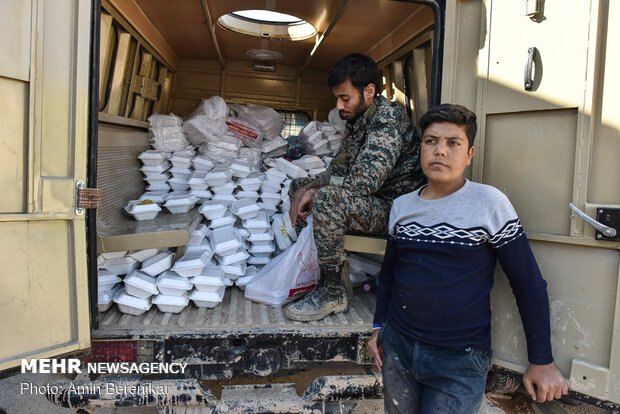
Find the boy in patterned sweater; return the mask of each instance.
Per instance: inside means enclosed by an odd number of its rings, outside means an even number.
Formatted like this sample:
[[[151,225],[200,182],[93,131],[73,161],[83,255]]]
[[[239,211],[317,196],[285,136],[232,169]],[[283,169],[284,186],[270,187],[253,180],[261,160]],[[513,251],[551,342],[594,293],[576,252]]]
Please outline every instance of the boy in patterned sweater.
[[[463,175],[475,152],[473,143],[477,127],[475,114],[461,105],[444,104],[433,108],[421,118],[421,162],[428,184],[413,192],[398,197],[392,205],[388,227],[388,242],[380,276],[373,332],[368,346],[383,374],[386,413],[476,413],[481,404],[491,357],[490,329],[491,321],[490,294],[497,259],[508,277],[517,303],[526,335],[529,365],[523,377],[524,385],[532,398],[542,402],[560,397],[568,392],[567,382],[553,363],[550,341],[549,307],[546,286],[514,208],[505,195],[493,187],[469,181]]]

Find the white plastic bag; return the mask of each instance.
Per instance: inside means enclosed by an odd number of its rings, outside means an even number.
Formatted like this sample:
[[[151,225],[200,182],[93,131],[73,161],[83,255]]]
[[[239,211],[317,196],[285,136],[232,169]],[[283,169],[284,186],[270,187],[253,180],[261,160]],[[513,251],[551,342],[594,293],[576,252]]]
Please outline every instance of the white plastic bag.
[[[297,242],[262,268],[252,282],[246,286],[245,298],[273,306],[279,307],[312,290],[318,282],[320,275],[315,242],[313,237],[312,216],[308,216],[307,225],[298,236]]]
[[[238,118],[244,119],[261,130],[265,140],[270,140],[276,138],[281,132],[284,126],[282,118],[280,114],[272,108],[266,106],[260,105],[249,104],[245,106],[231,104],[231,108],[238,114]]]
[[[192,145],[199,146],[203,143],[209,141],[214,141],[227,131],[226,118],[228,114],[228,108],[225,102],[220,96],[214,95],[207,99],[204,99],[192,114],[183,122],[183,129]]]

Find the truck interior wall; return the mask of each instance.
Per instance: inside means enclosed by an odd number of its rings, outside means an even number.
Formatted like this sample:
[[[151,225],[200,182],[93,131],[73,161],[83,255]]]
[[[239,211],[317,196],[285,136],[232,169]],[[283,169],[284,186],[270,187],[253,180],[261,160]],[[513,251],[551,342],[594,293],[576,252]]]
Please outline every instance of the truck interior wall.
[[[179,63],[172,93],[170,110],[178,116],[187,117],[203,99],[217,94],[228,102],[260,104],[282,109],[305,110],[314,119],[326,120],[327,112],[334,107],[334,98],[326,83],[327,73],[307,70],[300,77],[293,66],[275,63],[275,72],[269,73],[257,72],[253,70],[253,61],[229,60],[223,70],[218,60],[184,60]]]

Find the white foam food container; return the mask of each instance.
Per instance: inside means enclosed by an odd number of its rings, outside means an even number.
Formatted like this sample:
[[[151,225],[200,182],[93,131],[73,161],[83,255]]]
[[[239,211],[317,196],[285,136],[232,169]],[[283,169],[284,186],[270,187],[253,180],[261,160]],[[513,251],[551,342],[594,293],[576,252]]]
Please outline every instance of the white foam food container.
[[[210,199],[214,196],[213,195],[209,190],[199,190],[191,189],[190,194],[198,199],[197,204],[202,204],[207,201],[212,200]]]
[[[192,164],[195,170],[200,170],[207,171],[211,170],[214,166],[213,162],[207,158],[202,156],[197,156],[192,159]]]
[[[246,229],[244,227],[240,227],[236,226],[234,228],[237,232],[241,238],[242,241],[244,241],[250,236],[250,232]]]
[[[234,225],[236,221],[236,217],[231,213],[227,211],[224,216],[221,217],[216,219],[212,220],[209,221],[209,226],[211,229],[215,229],[224,227],[228,227],[232,228]]]
[[[137,158],[141,160],[144,165],[151,166],[155,166],[160,164],[164,162],[168,158],[168,154],[164,151],[152,150],[148,150],[139,154]]]
[[[252,171],[252,169],[249,161],[241,159],[237,159],[231,163],[230,167],[229,167],[234,177],[244,178],[248,176]]]
[[[238,232],[236,232],[234,228],[226,227],[218,228],[213,230],[210,235],[210,240],[212,251],[216,254],[224,256],[232,254],[242,247],[242,242]]]
[[[276,206],[282,201],[282,195],[279,193],[267,192],[263,191],[260,196],[261,201],[267,205]]]
[[[267,180],[271,181],[276,182],[280,185],[284,180],[288,179],[287,178],[286,174],[282,171],[276,168],[270,168],[265,172],[266,178]]]
[[[322,160],[318,156],[314,155],[305,155],[300,158],[296,160],[291,161],[292,163],[305,170],[310,170],[318,168],[324,168],[324,164]]]
[[[168,193],[157,192],[155,191],[150,191],[143,193],[138,199],[138,201],[150,200],[156,203],[161,204],[165,201],[165,196],[163,195]],[[165,186],[169,189],[167,185]]]
[[[227,255],[215,255],[216,259],[220,264],[225,266],[245,263],[249,255],[245,249],[242,247],[235,252]]]
[[[151,276],[155,276],[171,268],[175,253],[166,251],[158,254],[148,259],[142,263],[141,271]]]
[[[182,150],[174,152],[173,156],[176,155],[188,157],[193,157],[195,153],[195,147],[191,146],[192,145],[188,145]]]
[[[153,165],[143,165],[140,169],[145,176],[154,175],[158,175],[163,173],[170,168],[171,164],[167,161],[164,161],[159,164]]]
[[[188,178],[188,183],[192,189],[203,190],[203,191],[207,189],[208,185],[205,178],[207,173],[207,170],[195,170],[191,175],[189,179]]]
[[[127,255],[128,251],[119,251],[115,252],[104,252],[99,255],[105,259],[110,259],[124,257]]]
[[[269,243],[273,241],[274,239],[274,235],[271,229],[266,229],[268,230],[262,233],[252,233],[248,236],[247,241],[251,242],[252,244]]]
[[[98,280],[98,292],[100,293],[106,291],[108,291],[114,287],[118,283],[122,281],[120,277],[116,274],[107,270],[103,269],[97,272]]]
[[[170,191],[170,185],[167,183],[163,184],[150,184],[144,188],[148,192],[153,192],[166,193]]]
[[[263,140],[261,144],[261,152],[264,153],[268,153],[280,148],[286,147],[289,144],[286,140],[281,137],[278,136],[271,140]]]
[[[325,169],[327,168],[319,168],[315,169],[310,169],[308,172],[309,176],[311,177],[315,177],[319,174],[327,170]]]
[[[225,277],[224,280],[225,286],[232,286],[234,283],[234,281],[227,277]]]
[[[197,201],[196,197],[189,195],[190,196],[169,197],[163,205],[173,214],[177,214],[186,213],[194,207]]]
[[[203,307],[212,308],[218,305],[222,301],[225,291],[225,286],[222,286],[213,292],[201,291],[196,289],[192,290],[188,296],[189,299],[193,301],[195,305],[199,307]]]
[[[261,186],[262,182],[264,179],[264,174],[260,173],[254,173],[244,178],[240,178],[238,181],[238,186],[242,188],[245,191],[257,191]]]
[[[168,295],[160,294],[156,296],[152,299],[152,303],[156,305],[161,312],[166,313],[179,313],[185,309],[189,303],[189,300],[187,296],[187,291],[182,295]]]
[[[311,145],[316,142],[322,139],[323,134],[322,131],[321,131],[316,130],[318,131],[316,131],[309,135],[304,137],[304,141],[305,141],[307,145]]]
[[[277,158],[276,161],[278,169],[284,172],[293,179],[295,178],[308,177],[308,173],[303,169],[293,164],[287,160],[283,158]]]
[[[120,311],[124,313],[133,315],[137,316],[142,314],[149,310],[152,307],[150,299],[143,299],[132,296],[126,293],[124,289],[120,289],[117,293],[113,300],[117,305]]]
[[[262,182],[261,186],[261,190],[262,192],[275,193],[280,193],[281,191],[281,185],[279,182],[270,180],[266,180]]]
[[[135,270],[125,277],[124,280],[125,289],[126,293],[132,296],[144,299],[146,299],[154,295],[159,293],[159,292],[156,286],[156,279],[153,277],[145,273],[138,270]]]
[[[261,255],[257,256],[251,255],[248,259],[246,263],[250,265],[264,265],[268,264],[271,260],[271,255],[265,256],[266,255]]]
[[[246,285],[252,282],[252,281],[256,276],[258,272],[255,266],[248,266],[246,269],[246,274],[236,279],[235,280],[235,285],[237,285],[243,292],[244,290]]]
[[[167,180],[170,178],[170,174],[167,172],[163,172],[165,173],[149,175],[144,177],[143,180],[149,184],[150,185],[166,184]]]
[[[134,259],[130,257],[126,256],[127,257],[122,257],[107,259],[102,267],[109,271],[118,275],[124,274],[128,274],[134,270],[139,266],[139,262]]]
[[[146,249],[133,251],[128,254],[128,256],[133,258],[139,262],[143,262],[152,257],[153,257],[159,253],[159,249],[155,248],[149,248],[151,249]]]
[[[188,168],[190,167],[192,163],[192,159],[191,155],[187,154],[179,154],[177,151],[170,159],[170,161],[175,168]]]
[[[135,220],[140,221],[150,220],[155,219],[158,214],[161,210],[161,207],[157,203],[146,200],[144,201],[132,200],[124,207],[125,211],[133,216]]]
[[[110,290],[102,291],[98,292],[98,304],[97,302],[99,312],[104,312],[108,310],[111,306],[114,297],[123,286],[120,284],[116,284]]]
[[[222,270],[224,273],[224,277],[232,280],[236,280],[239,277],[243,276],[246,272],[247,265],[245,261],[241,262],[243,263],[238,263],[230,265],[221,265]]]
[[[241,219],[243,220],[248,219],[257,215],[260,210],[256,202],[251,199],[245,198],[232,203],[230,207],[230,211]]]
[[[289,214],[282,214],[282,219],[285,226],[286,231],[289,237],[292,241],[296,241],[297,239],[297,234],[295,228],[291,222]]]
[[[184,277],[180,276],[175,272],[170,271],[165,271],[157,277],[156,286],[162,295],[176,296],[180,296],[185,295],[188,291],[192,289],[192,285],[188,279]]]
[[[213,220],[224,216],[228,209],[228,205],[225,201],[212,200],[206,201],[202,203],[201,208],[200,206],[199,211],[207,220]]]
[[[185,191],[189,189],[189,185],[186,180],[178,178],[172,178],[168,179],[168,183],[170,187],[173,191]]]
[[[260,201],[257,203],[261,209],[262,210],[266,213],[268,217],[270,217],[278,211],[278,207],[275,206],[271,204],[267,204]]]
[[[197,251],[203,252],[207,251],[211,253],[212,255],[212,251],[209,243],[207,239],[208,238],[206,238],[202,240],[200,244],[194,245],[186,245],[185,250],[185,252],[199,252]]]
[[[99,255],[97,257],[97,268],[100,269],[103,265],[104,264],[106,259],[103,256]]]
[[[255,244],[252,244],[248,250],[250,254],[273,253],[275,250],[275,244],[276,243],[272,242],[271,243],[259,245]]]
[[[221,287],[225,286],[224,281],[224,273],[222,270],[221,266],[213,265],[207,265],[201,274],[191,278],[191,282],[197,290],[201,291],[210,292],[215,292]]]
[[[269,225],[269,220],[265,212],[261,210],[255,217],[248,219],[243,221],[243,226],[251,233],[262,233],[268,230],[270,226]]]
[[[285,250],[293,244],[289,236],[283,221],[282,217],[278,217],[278,215],[274,215],[272,223],[271,228],[273,232],[278,246],[281,251]]]
[[[175,191],[171,191],[171,192],[166,194],[165,198],[165,202],[166,201],[171,198],[175,198],[184,197],[190,196],[191,194],[189,190],[176,190]]]
[[[252,191],[240,190],[235,193],[235,197],[240,200],[243,199],[247,199],[251,200],[255,203],[257,202],[259,195],[257,191]]]
[[[300,135],[310,136],[314,133],[319,130],[319,124],[321,124],[317,121],[311,121],[301,130]]]
[[[221,201],[225,201],[229,206],[232,202],[237,201],[237,199],[234,195],[230,194],[231,195],[223,194],[216,194],[215,193],[211,200]]]
[[[211,251],[206,251],[202,252],[199,251],[195,252],[187,252],[174,263],[172,270],[184,277],[192,277],[200,274],[207,265],[212,256]]]
[[[223,166],[219,166],[210,170],[207,174],[205,178],[207,182],[210,186],[221,186],[228,182],[232,176],[232,171],[228,168]]]
[[[184,168],[174,167],[169,170],[172,174],[174,178],[177,178],[186,181],[190,180],[189,179],[191,174],[192,174],[190,169],[188,168]]]
[[[219,194],[226,195],[231,195],[236,188],[237,187],[236,183],[232,182],[233,181],[229,181],[225,183],[225,184],[217,186],[211,186],[211,190],[214,194],[219,195]]]
[[[190,238],[188,244],[189,245],[195,245],[199,244],[204,240],[207,235],[209,231],[208,227],[206,224],[202,224],[199,226],[194,230],[190,233]]]

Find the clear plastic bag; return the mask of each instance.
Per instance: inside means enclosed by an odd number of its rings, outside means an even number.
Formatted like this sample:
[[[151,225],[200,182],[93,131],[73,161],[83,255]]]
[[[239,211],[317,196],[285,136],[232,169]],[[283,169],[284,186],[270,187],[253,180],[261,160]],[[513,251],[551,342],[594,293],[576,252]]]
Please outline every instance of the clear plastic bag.
[[[307,225],[298,236],[297,242],[281,254],[270,261],[246,287],[245,298],[273,306],[279,307],[312,290],[318,282],[320,273],[317,258],[316,247],[313,236],[312,216],[308,216]]]
[[[168,152],[174,152],[183,150],[188,144],[188,142],[180,126],[170,127],[150,128],[149,133],[152,147],[156,150]]]
[[[150,128],[174,127],[178,127],[182,126],[183,122],[182,118],[179,117],[171,113],[168,115],[155,113],[150,116],[147,120],[150,124]]]
[[[185,120],[183,124],[183,128],[189,140],[193,145],[198,146],[205,142],[216,140],[222,135],[227,132],[226,118],[228,114],[228,108],[225,102],[220,96],[215,95],[207,99],[204,99],[190,117]]]

